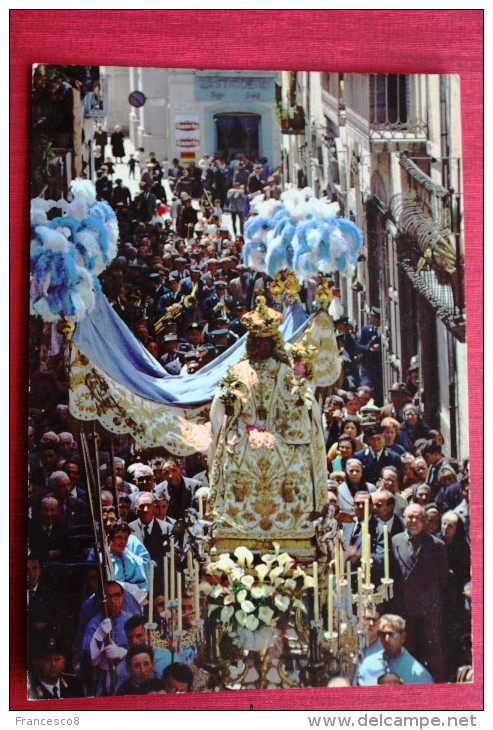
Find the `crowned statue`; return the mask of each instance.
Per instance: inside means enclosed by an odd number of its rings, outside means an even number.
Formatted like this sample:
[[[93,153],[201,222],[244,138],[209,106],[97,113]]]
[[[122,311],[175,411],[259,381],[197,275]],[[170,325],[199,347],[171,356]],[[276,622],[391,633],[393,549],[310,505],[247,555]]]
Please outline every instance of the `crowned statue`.
[[[208,504],[210,518],[218,521],[214,533],[214,543],[219,548],[230,550],[239,545],[245,545],[251,548],[266,549],[275,541],[295,554],[313,554],[314,525],[308,518],[313,510],[320,510],[326,501],[327,472],[324,442],[319,409],[310,382],[310,349],[297,345],[289,356],[278,326],[284,321],[282,314],[266,306],[265,296],[258,296],[256,309],[242,317],[248,331],[245,359],[230,368],[219,386],[211,408],[212,443],[209,463],[211,492]]]

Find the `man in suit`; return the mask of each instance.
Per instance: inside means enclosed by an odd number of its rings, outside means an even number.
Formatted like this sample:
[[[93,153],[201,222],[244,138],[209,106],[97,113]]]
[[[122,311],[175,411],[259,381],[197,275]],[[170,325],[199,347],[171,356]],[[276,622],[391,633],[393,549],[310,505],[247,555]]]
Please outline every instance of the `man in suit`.
[[[185,519],[186,510],[193,506],[195,490],[200,486],[200,482],[194,479],[188,478],[183,476],[183,465],[175,459],[168,459],[163,465],[163,475],[167,482],[167,489],[169,497],[169,501],[168,516],[174,520]]]
[[[49,493],[47,496],[54,497],[58,502],[58,511],[56,517],[57,524],[67,528],[75,525],[86,524],[88,521],[87,508],[85,503],[81,500],[71,496],[72,488],[72,484],[68,475],[63,471],[54,471],[48,479],[48,485]]]
[[[376,307],[372,307],[370,311],[370,324],[362,328],[360,336],[356,343],[358,349],[361,354],[361,384],[371,388],[373,397],[377,405],[383,405],[382,364],[381,344],[380,321],[380,309]]]
[[[351,533],[348,530],[348,559],[357,567],[359,567],[362,550],[362,531],[364,518],[365,502],[369,501],[369,513],[371,513],[371,496],[369,492],[363,491],[357,491],[354,497],[354,522]]]
[[[379,424],[374,424],[366,428],[364,440],[368,446],[355,452],[353,456],[363,464],[364,480],[372,484],[376,484],[384,467],[393,466],[400,469],[400,460],[399,456],[386,447],[384,441],[383,434],[384,428]]]
[[[152,560],[156,563],[155,580],[155,588],[158,593],[162,592],[163,588],[163,559],[172,531],[172,525],[168,522],[159,519],[155,517],[154,505],[155,499],[154,495],[149,492],[140,492],[135,499],[135,509],[138,519],[130,523],[130,527],[133,533],[146,548],[150,555]]]
[[[392,537],[391,566],[391,576],[395,580],[393,606],[394,610],[405,619],[407,632],[406,647],[416,659],[428,669],[436,683],[444,681],[445,669],[442,620],[444,601],[444,593],[448,576],[448,562],[444,542],[436,537],[425,532],[425,511],[421,505],[415,503],[409,505],[404,512],[405,531]]]
[[[52,496],[47,496],[42,499],[39,513],[29,520],[28,525],[29,544],[31,549],[43,562],[56,561],[60,561],[63,557],[66,547],[66,529],[57,523],[59,511],[59,504],[56,498]]]
[[[440,473],[443,467],[448,463],[446,458],[443,454],[440,444],[435,439],[428,439],[423,445],[421,449],[421,454],[429,467],[426,482],[430,486],[431,492],[431,501],[435,501],[435,498],[440,490],[441,486],[440,481]]]
[[[138,206],[140,220],[144,222],[150,222],[153,216],[156,208],[156,196],[151,191],[151,185],[147,184],[144,187],[144,191],[135,199]]]
[[[58,627],[59,605],[59,596],[41,581],[42,565],[39,555],[31,551],[28,557],[27,568],[27,604],[28,610],[27,617],[28,645],[33,648],[40,644],[39,637],[44,635],[47,631],[55,633]]]
[[[384,540],[384,527],[387,526],[389,543],[394,536],[401,533],[405,530],[405,525],[403,520],[394,513],[395,503],[395,496],[389,491],[385,489],[379,489],[371,495],[372,505],[372,514],[369,521],[369,530],[371,538],[371,557],[373,561],[371,570],[372,582],[375,586],[379,585],[380,581],[384,576],[384,559],[385,555]]]
[[[84,697],[83,685],[79,678],[64,673],[66,661],[66,651],[53,636],[47,636],[37,648],[34,658],[32,671],[30,677],[29,697],[35,699],[59,699]]]

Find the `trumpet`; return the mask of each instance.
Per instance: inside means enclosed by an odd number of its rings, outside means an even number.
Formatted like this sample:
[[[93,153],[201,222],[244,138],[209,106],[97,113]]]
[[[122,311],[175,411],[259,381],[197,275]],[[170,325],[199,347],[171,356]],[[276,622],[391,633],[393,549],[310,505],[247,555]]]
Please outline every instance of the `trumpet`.
[[[183,306],[187,309],[197,306],[198,302],[197,296],[198,282],[193,286],[191,293],[183,298]]]

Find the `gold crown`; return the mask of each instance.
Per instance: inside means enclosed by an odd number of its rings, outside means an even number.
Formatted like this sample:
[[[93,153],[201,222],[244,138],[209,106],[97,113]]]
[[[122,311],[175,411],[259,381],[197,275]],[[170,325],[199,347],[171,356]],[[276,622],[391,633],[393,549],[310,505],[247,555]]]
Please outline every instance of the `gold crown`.
[[[310,362],[317,351],[316,347],[303,341],[299,341],[301,342],[296,343],[291,346],[291,354],[294,360],[299,362],[306,363]]]
[[[283,321],[283,315],[273,309],[266,306],[266,298],[261,295],[256,298],[257,305],[256,309],[246,314],[242,318],[242,322],[247,328],[251,334],[257,337],[269,337],[273,335],[277,332],[278,328]]]

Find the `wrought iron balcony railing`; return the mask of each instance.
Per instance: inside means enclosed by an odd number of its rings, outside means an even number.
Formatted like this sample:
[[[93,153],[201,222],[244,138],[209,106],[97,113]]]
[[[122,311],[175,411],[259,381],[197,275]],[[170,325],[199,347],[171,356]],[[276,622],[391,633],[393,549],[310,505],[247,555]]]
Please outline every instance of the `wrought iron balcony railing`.
[[[421,104],[411,104],[410,95],[410,76],[402,74],[370,74],[370,113],[369,117],[370,137],[373,141],[400,141],[425,140],[427,133],[427,125],[425,121],[418,118],[414,109],[422,108]],[[419,85],[415,88],[419,92]]]

